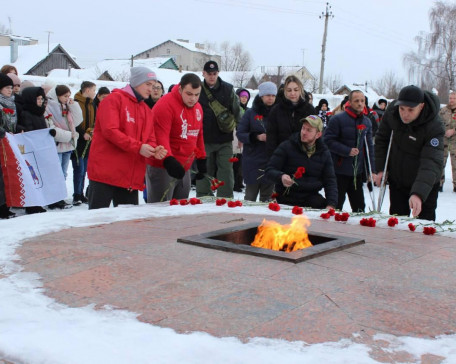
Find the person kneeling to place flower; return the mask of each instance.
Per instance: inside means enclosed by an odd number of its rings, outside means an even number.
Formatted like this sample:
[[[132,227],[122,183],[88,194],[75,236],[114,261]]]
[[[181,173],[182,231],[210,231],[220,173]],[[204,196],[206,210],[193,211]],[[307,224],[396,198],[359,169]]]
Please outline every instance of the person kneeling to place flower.
[[[168,151],[162,146],[156,143],[153,123],[151,117],[151,110],[144,102],[150,95],[157,79],[155,73],[145,67],[132,67],[131,71],[130,84],[123,88],[115,90],[103,100],[98,109],[88,163],[88,169],[89,187],[88,191],[89,209],[108,207],[112,201],[115,207],[120,204],[138,204],[138,190],[143,190],[146,165],[146,159],[153,157],[157,159],[163,159]]]
[[[311,115],[301,120],[302,124],[301,131],[292,135],[289,139],[281,143],[272,155],[266,168],[266,177],[275,183],[275,190],[278,194],[277,199],[278,203],[295,206],[308,207],[320,209],[335,207],[337,202],[337,183],[329,150],[321,139],[323,123],[319,116]],[[318,193],[324,187],[325,197]]]
[[[206,157],[203,136],[203,111],[198,101],[201,91],[201,80],[197,75],[188,73],[181,78],[179,85],[159,100],[152,111],[157,143],[161,144],[169,151],[167,156],[163,161],[155,160],[148,160],[146,180],[147,188],[147,203],[179,199],[186,199],[189,195],[191,183],[190,170],[195,157],[198,170],[195,179],[202,179],[206,171]]]

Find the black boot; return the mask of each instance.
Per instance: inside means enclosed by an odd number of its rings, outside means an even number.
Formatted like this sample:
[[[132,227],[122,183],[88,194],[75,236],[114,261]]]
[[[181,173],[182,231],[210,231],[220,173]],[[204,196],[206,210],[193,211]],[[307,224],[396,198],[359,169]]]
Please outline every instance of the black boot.
[[[16,217],[16,214],[10,211],[10,208],[5,204],[4,204],[0,206],[0,219],[7,219]]]
[[[40,206],[33,206],[31,207],[26,207],[25,210],[26,214],[30,214],[41,213],[47,212],[47,210]]]

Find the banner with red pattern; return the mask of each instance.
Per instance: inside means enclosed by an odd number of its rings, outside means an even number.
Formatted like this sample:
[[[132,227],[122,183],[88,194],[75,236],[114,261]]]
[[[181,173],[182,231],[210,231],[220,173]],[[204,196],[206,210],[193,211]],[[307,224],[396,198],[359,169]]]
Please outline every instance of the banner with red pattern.
[[[67,195],[66,184],[58,156],[54,139],[49,133],[49,129],[42,129],[40,130],[17,134],[13,134],[7,133],[5,138],[1,139],[0,150],[1,166],[4,178],[6,202],[8,206],[15,207],[45,206],[59,201],[65,199]]]

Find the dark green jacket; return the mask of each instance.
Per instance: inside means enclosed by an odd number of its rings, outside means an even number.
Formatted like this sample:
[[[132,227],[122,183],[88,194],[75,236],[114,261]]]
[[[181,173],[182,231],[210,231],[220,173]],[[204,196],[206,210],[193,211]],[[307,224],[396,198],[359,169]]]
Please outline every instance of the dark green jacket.
[[[219,129],[215,115],[209,104],[209,101],[205,92],[202,88],[199,99],[199,102],[203,109],[203,135],[205,143],[220,143],[231,142],[233,139],[233,133],[224,133]],[[224,81],[219,76],[216,85],[211,90],[213,96],[235,116],[236,120],[236,124],[238,124],[240,119],[240,111],[239,100],[232,85]],[[207,86],[206,82],[203,83]]]
[[[443,167],[443,147],[444,127],[439,115],[440,103],[438,97],[425,90],[425,106],[416,120],[408,124],[402,122],[399,115],[399,107],[396,100],[391,103],[385,113],[375,137],[375,158],[377,171],[384,171],[389,139],[393,130],[393,139],[388,164],[388,180],[393,181],[397,187],[409,190],[409,195],[415,194],[425,201],[434,185],[439,182]]]

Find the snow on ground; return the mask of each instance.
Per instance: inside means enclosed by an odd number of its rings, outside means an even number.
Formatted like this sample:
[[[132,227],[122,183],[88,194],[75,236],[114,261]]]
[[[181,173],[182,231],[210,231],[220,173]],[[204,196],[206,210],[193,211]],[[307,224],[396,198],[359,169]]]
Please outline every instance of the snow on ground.
[[[71,227],[87,226],[131,219],[201,213],[211,213],[223,211],[291,217],[291,207],[283,206],[279,212],[270,211],[266,205],[257,203],[235,208],[220,207],[211,202],[200,205],[174,206],[159,208],[142,203],[138,206],[129,206],[89,211],[85,205],[62,211],[50,211],[44,214],[22,215],[14,219],[0,221],[2,239],[0,246],[0,358],[29,363],[181,363],[323,363],[377,363],[369,357],[369,347],[347,339],[340,341],[309,345],[303,342],[289,342],[277,339],[253,338],[245,344],[234,338],[217,338],[204,333],[179,334],[169,329],[139,322],[135,313],[107,308],[95,311],[93,306],[73,308],[63,305],[45,295],[38,274],[21,272],[21,267],[14,260],[19,258],[14,251],[25,239]],[[391,343],[390,351],[405,351],[415,356],[417,363],[422,355],[427,353],[445,357],[445,363],[456,363],[456,335],[443,335],[434,339],[422,339],[410,337],[398,337],[382,334],[375,337]],[[447,178],[444,190],[439,199],[438,222],[455,219],[454,207],[456,200],[456,193],[452,193],[451,170],[447,165]],[[456,232],[452,232],[453,224],[441,227],[437,222],[438,231],[445,230],[442,235],[456,237]],[[377,215],[377,228],[387,228],[387,215]],[[400,224],[394,228],[407,229],[409,219],[399,218]],[[307,216],[318,219],[321,211],[306,211]],[[347,224],[358,224],[361,216],[351,216]],[[67,182],[68,191],[72,191],[71,166]],[[387,211],[388,199],[386,194],[383,211]],[[428,222],[413,220],[416,225]],[[366,191],[366,203],[369,207],[369,198]],[[235,198],[242,199],[240,192]]]

